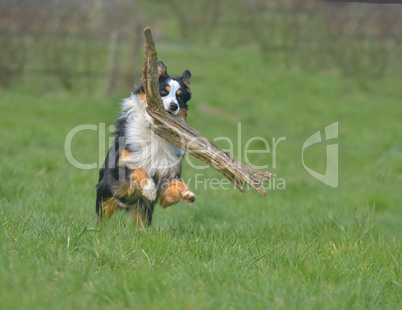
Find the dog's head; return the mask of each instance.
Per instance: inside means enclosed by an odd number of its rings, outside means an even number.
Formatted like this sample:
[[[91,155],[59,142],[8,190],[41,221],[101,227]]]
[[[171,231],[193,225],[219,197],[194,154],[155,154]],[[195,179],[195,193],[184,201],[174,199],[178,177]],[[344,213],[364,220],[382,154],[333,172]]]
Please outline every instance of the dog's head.
[[[164,106],[167,111],[185,120],[186,118],[188,107],[188,102],[191,98],[190,83],[191,73],[189,70],[185,70],[182,75],[177,77],[171,78],[167,72],[167,68],[162,61],[158,61],[159,85],[159,89],[160,95],[163,101]]]

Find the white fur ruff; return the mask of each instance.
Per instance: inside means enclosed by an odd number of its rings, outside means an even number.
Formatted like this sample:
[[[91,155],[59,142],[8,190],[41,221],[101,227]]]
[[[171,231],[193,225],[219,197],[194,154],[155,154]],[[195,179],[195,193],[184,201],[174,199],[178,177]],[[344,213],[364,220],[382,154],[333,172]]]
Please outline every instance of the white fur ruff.
[[[138,96],[133,95],[122,102],[122,113],[121,118],[127,119],[125,131],[125,143],[131,145],[130,155],[124,159],[124,162],[131,167],[139,167],[144,168],[148,175],[152,178],[157,174],[161,176],[167,175],[181,160],[185,153],[183,150],[172,145],[168,142],[154,133],[151,128],[151,124],[154,124],[152,118],[146,111],[147,104],[145,100],[141,100]]]
[[[149,179],[147,185],[142,189],[142,193],[144,197],[150,201],[155,201],[157,197],[157,190],[154,181],[151,179]]]

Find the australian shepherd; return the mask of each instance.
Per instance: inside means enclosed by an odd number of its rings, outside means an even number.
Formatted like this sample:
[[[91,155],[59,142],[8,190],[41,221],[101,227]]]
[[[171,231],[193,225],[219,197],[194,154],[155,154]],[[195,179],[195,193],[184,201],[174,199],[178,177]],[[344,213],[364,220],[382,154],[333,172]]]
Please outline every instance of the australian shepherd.
[[[118,208],[127,210],[138,230],[151,224],[154,207],[158,200],[164,208],[179,202],[195,202],[195,195],[181,179],[181,160],[185,154],[183,150],[172,145],[152,131],[153,120],[146,111],[147,103],[143,85],[141,85],[131,96],[123,101],[121,114],[117,121],[116,137],[113,144],[110,148],[99,174],[99,181],[97,185],[96,211],[99,223],[104,218],[110,218]],[[186,69],[181,76],[172,78],[168,75],[166,66],[159,60],[158,65],[160,95],[163,101],[164,108],[169,112],[179,117],[185,121],[188,109],[188,102],[191,98],[190,83],[191,72]]]

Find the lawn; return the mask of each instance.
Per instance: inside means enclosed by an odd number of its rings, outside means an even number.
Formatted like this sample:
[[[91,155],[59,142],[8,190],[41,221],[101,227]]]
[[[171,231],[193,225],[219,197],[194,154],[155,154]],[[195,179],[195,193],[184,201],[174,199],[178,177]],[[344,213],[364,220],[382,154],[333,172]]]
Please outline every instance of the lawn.
[[[175,205],[165,210],[157,206],[152,226],[138,234],[123,212],[117,214],[103,227],[96,227],[94,186],[97,180],[98,169],[79,170],[67,161],[64,149],[65,138],[71,129],[81,124],[112,125],[118,111],[120,99],[129,93],[121,91],[110,98],[103,97],[104,91],[69,93],[53,88],[51,80],[36,84],[36,80],[0,93],[1,154],[0,189],[0,309],[118,309],[127,308],[150,309],[235,309],[280,308],[303,309],[382,308],[397,309],[401,307],[402,127],[401,81],[390,76],[380,80],[366,80],[363,86],[357,79],[342,77],[336,70],[311,73],[273,63],[264,64],[255,48],[224,50],[216,46],[202,47],[162,43],[158,45],[159,57],[167,64],[169,73],[178,75],[187,68],[192,71],[192,93],[188,122],[211,139],[228,136],[234,143],[234,150],[243,149],[250,138],[261,137],[270,142],[283,138],[274,153],[250,154],[250,161],[257,165],[269,165],[268,170],[276,174],[266,198],[251,190],[245,195],[234,189],[215,189],[210,180],[222,177],[211,168],[200,170],[191,166],[200,165],[195,159],[185,160],[183,177],[198,197],[193,205]],[[312,134],[335,122],[339,125],[339,185],[333,189],[313,178],[304,168],[301,160],[303,144]],[[87,130],[76,134],[72,143],[74,157],[83,164],[103,161],[98,131]],[[325,173],[326,143],[319,143],[305,151],[305,165],[321,173]],[[263,150],[265,146],[259,139],[248,145],[251,150]],[[229,145],[221,140],[216,143],[225,149]],[[107,146],[110,134],[102,139]]]

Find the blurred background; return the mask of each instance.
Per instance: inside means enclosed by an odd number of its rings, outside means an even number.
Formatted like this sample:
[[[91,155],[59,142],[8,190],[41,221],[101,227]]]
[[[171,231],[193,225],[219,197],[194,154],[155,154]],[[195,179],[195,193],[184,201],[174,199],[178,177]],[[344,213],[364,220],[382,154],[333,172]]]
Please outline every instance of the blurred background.
[[[0,0],[0,309],[119,309],[131,307],[145,309],[309,309],[400,308],[401,300],[402,134],[402,4],[395,3],[304,0],[170,0]],[[65,138],[78,126],[89,125],[91,129],[76,132],[71,144],[72,157],[82,164],[103,164],[112,134],[109,130],[118,115],[121,100],[142,83],[143,28],[151,26],[159,57],[167,66],[169,75],[181,75],[186,68],[192,71],[192,93],[187,122],[211,140],[224,137],[215,144],[229,151],[227,140],[233,142],[234,157],[246,161],[244,149],[253,150],[248,155],[249,162],[276,174],[265,197],[250,189],[246,196],[232,187],[226,190],[213,181],[225,178],[212,168],[196,169],[189,162],[206,167],[189,155],[184,158],[182,177],[197,197],[197,202],[156,210],[151,228],[137,237],[127,215],[120,211],[103,227],[96,226],[95,190],[100,168],[84,170],[76,168],[66,158]],[[318,181],[303,166],[323,175],[327,172],[327,144],[339,145],[339,185],[335,189]],[[325,142],[325,127],[338,122],[339,137]],[[305,141],[318,132],[323,140],[305,149],[303,164],[302,154]]]
[[[119,109],[119,102],[140,85],[144,49],[143,28],[151,26],[160,59],[164,61],[171,76],[180,75],[186,68],[192,71],[192,93],[188,122],[211,140],[218,136],[229,137],[236,149],[266,150],[266,145],[260,140],[248,141],[254,137],[263,137],[273,147],[273,139],[284,137],[276,152],[249,154],[250,163],[259,166],[269,164],[269,170],[286,180],[286,191],[271,191],[272,200],[258,200],[258,204],[278,204],[283,208],[282,199],[292,208],[290,201],[304,201],[307,207],[326,205],[337,208],[366,203],[387,210],[401,201],[397,189],[401,179],[402,64],[402,4],[307,0],[237,0],[225,1],[203,0],[194,1],[74,0],[0,0],[0,106],[4,112],[0,116],[3,162],[1,178],[3,196],[17,199],[19,191],[35,191],[40,203],[47,194],[58,199],[69,175],[71,193],[76,191],[78,204],[92,204],[93,187],[97,179],[97,169],[80,170],[70,165],[66,159],[64,144],[67,135],[75,127],[84,124],[113,124]],[[301,160],[303,142],[314,133],[335,122],[339,122],[339,188],[335,191],[318,182],[304,170]],[[102,143],[96,131],[87,130],[75,135],[72,146],[74,158],[81,163],[103,162],[109,143],[110,131]],[[326,167],[326,149],[320,142],[305,151],[305,164],[324,175]],[[193,178],[199,172],[205,177],[222,177],[211,168],[205,170],[194,169],[185,164],[184,178]],[[226,196],[242,197],[235,191],[212,191],[216,200],[222,200]],[[9,182],[10,174],[17,179],[41,178],[33,185]],[[227,141],[215,141],[222,148],[228,148]],[[29,151],[21,153],[19,145],[25,145]],[[244,156],[235,152],[233,157],[244,160]],[[237,132],[241,122],[241,134]],[[106,150],[98,150],[103,144]]]
[[[69,91],[103,91],[109,95],[117,90],[132,90],[134,84],[140,84],[143,49],[142,29],[146,26],[151,26],[161,54],[169,56],[168,47],[177,47],[193,56],[194,62],[206,61],[196,51],[216,47],[207,57],[218,58],[228,50],[253,51],[247,56],[258,59],[261,67],[268,68],[272,65],[286,69],[296,68],[310,74],[336,70],[342,76],[359,80],[380,79],[387,75],[401,79],[402,5],[394,4],[352,3],[339,1],[299,0],[244,0],[222,1],[204,0],[194,1],[86,0],[0,0],[0,88],[28,86],[35,80],[35,88],[44,91],[63,89]]]
[[[144,53],[143,28],[149,25],[152,29],[159,57],[167,66],[170,75],[181,75],[186,68],[192,71],[192,96],[187,122],[213,141],[217,136],[229,137],[235,149],[267,150],[262,140],[247,141],[260,136],[274,146],[273,139],[287,138],[278,145],[276,153],[249,153],[250,163],[257,166],[270,165],[267,169],[286,181],[286,191],[270,191],[271,200],[253,196],[260,205],[272,204],[291,209],[301,201],[308,210],[319,210],[324,205],[331,209],[354,208],[354,205],[375,205],[377,209],[390,210],[400,203],[399,186],[402,179],[401,123],[402,119],[402,4],[360,3],[310,0],[236,0],[226,1],[204,0],[193,1],[75,0],[0,0],[0,107],[5,113],[0,114],[3,161],[0,195],[19,200],[20,191],[34,194],[40,205],[49,194],[62,211],[66,207],[60,199],[63,195],[74,196],[78,210],[84,204],[90,215],[93,210],[92,202],[98,169],[80,170],[68,163],[63,145],[70,130],[82,124],[114,124],[121,100],[141,84],[142,61]],[[339,188],[334,190],[314,179],[303,167],[301,154],[304,141],[316,132],[339,121]],[[105,142],[100,141],[98,131],[86,130],[73,137],[72,152],[76,160],[82,163],[103,163],[112,133],[106,130]],[[308,148],[305,153],[305,165],[324,175],[326,169],[326,149],[324,141]],[[200,173],[206,178],[222,176],[212,169],[194,169],[185,162],[183,178],[189,179]],[[226,201],[224,197],[233,197],[241,204],[243,197],[236,191],[208,191],[213,201]],[[228,149],[228,143],[224,139],[216,142],[219,147]],[[204,189],[200,188],[194,192],[202,197]],[[233,156],[244,161],[244,153]],[[69,192],[61,191],[69,183]],[[26,152],[21,152],[20,145],[25,145]],[[193,157],[187,157],[191,162],[198,163]],[[247,205],[254,205],[248,197]],[[10,175],[17,181],[9,182]],[[29,183],[38,177],[41,181]]]

